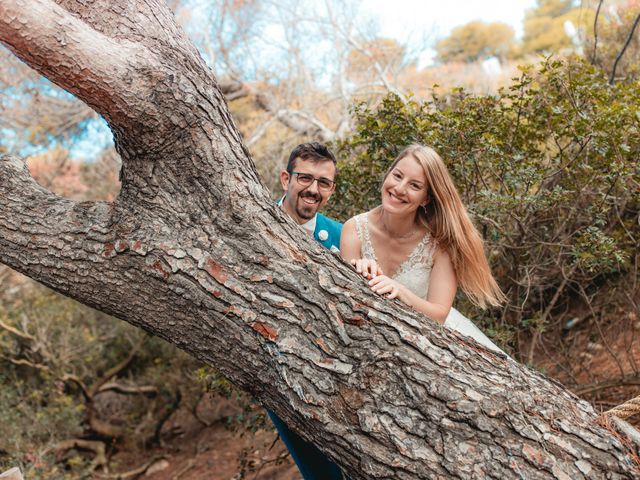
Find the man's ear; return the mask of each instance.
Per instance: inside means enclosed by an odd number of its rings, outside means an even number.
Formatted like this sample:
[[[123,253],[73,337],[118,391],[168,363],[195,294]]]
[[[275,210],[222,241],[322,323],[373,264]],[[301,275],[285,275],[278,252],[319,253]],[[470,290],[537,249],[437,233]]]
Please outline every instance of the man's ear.
[[[290,179],[290,175],[286,170],[282,170],[280,174],[280,179],[283,190],[286,192],[288,189]]]

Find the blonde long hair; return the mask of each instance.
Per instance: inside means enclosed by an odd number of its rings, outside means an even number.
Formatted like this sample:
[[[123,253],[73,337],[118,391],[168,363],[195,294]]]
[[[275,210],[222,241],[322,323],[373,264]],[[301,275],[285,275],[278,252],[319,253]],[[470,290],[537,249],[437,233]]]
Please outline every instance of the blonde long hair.
[[[462,289],[472,302],[484,309],[488,304],[496,306],[507,300],[492,275],[484,251],[482,238],[472,222],[448,171],[441,158],[432,148],[414,143],[402,151],[390,166],[385,175],[385,179],[402,158],[410,156],[416,159],[423,169],[427,180],[427,192],[428,204],[423,208],[418,209],[417,214],[420,221],[428,227],[437,244],[446,250],[451,258],[457,279]]]

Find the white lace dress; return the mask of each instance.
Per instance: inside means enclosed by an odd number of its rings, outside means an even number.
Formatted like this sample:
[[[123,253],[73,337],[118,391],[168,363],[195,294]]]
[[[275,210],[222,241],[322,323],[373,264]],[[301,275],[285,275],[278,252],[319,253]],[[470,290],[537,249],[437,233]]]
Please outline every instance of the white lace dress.
[[[433,258],[436,248],[436,242],[428,232],[408,257],[399,267],[393,278],[417,296],[426,300],[429,284],[430,275],[433,264]],[[470,336],[480,343],[491,349],[505,353],[494,344],[490,339],[467,318],[455,309],[451,308],[444,325],[464,335]],[[378,261],[370,237],[368,219],[368,213],[366,212],[355,217],[357,235],[361,243],[361,257]]]

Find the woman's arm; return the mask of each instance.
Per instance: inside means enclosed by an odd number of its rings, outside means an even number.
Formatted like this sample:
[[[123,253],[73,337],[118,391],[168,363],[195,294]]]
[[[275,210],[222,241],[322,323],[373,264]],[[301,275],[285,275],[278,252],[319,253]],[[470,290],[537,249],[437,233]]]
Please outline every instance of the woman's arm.
[[[372,278],[383,273],[375,260],[371,259],[365,259],[361,258],[361,242],[357,234],[355,218],[351,218],[343,225],[340,244],[340,251],[342,259],[352,264],[358,273],[362,274],[366,278]]]
[[[383,275],[372,279],[369,284],[374,292],[380,294],[389,294],[390,298],[397,298],[415,310],[422,313],[441,324],[444,323],[451,308],[457,287],[456,277],[450,257],[446,251],[439,249],[434,256],[434,262],[430,276],[429,287],[426,301],[413,293],[407,288],[396,281]]]
[[[340,254],[343,260],[347,262],[351,262],[351,260],[361,258],[361,243],[356,231],[356,223],[353,217],[343,224],[340,241]]]

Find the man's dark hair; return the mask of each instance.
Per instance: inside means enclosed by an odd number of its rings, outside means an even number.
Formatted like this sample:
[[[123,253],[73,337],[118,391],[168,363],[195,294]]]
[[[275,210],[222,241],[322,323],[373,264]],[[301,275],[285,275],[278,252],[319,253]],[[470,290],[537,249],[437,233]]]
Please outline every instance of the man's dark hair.
[[[288,160],[286,171],[291,174],[294,169],[295,160],[298,158],[305,160],[310,160],[315,162],[322,161],[332,161],[335,166],[336,164],[336,159],[332,152],[328,149],[326,145],[316,142],[312,142],[308,143],[304,143],[297,146],[291,153]]]

